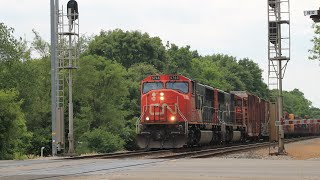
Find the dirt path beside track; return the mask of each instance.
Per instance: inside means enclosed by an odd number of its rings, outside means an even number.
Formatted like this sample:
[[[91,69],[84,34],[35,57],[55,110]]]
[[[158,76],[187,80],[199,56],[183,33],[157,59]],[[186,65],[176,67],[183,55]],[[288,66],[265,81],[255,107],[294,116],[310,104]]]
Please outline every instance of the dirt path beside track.
[[[223,156],[223,158],[234,158],[255,159],[267,159],[294,160],[320,160],[320,138],[315,138],[317,139],[314,139],[285,144],[285,150],[287,154],[288,155],[274,156],[276,155],[270,156],[269,153],[276,153],[277,151],[277,144],[272,145],[270,148],[264,148],[255,150],[251,150],[247,152],[242,152],[240,153]]]

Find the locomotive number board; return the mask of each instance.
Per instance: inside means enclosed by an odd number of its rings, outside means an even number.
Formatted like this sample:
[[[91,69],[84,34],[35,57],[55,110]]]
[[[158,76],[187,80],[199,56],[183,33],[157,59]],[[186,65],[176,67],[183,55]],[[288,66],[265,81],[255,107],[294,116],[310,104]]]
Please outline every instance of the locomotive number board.
[[[170,76],[170,78],[169,76],[170,80],[179,80],[179,76]]]
[[[152,76],[151,79],[154,80],[160,80],[160,76]]]

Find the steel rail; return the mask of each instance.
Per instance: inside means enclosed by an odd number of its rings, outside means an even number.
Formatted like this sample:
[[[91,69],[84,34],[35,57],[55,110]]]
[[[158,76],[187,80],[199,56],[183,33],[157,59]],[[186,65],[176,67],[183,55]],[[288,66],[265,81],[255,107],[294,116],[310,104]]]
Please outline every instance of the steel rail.
[[[154,154],[158,154],[172,152],[172,150],[171,150],[165,149],[167,150],[149,150],[131,151],[125,152],[109,153],[93,155],[81,156],[71,157],[63,158],[63,160],[71,160],[88,159],[93,159],[97,158],[102,159],[121,158],[125,158],[130,157],[140,156]],[[58,159],[56,160],[60,160],[62,159]]]

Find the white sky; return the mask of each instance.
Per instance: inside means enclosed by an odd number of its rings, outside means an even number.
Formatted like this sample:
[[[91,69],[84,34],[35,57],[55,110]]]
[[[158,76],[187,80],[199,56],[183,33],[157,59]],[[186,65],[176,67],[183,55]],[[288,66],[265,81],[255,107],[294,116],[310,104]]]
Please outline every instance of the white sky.
[[[258,63],[264,71],[264,79],[267,80],[268,63],[267,56],[267,0],[261,0],[146,0],[77,0],[79,5],[80,20],[80,31],[84,34],[90,35],[99,33],[101,29],[106,30],[118,28],[126,30],[139,30],[143,32],[147,32],[152,36],[159,36],[164,42],[169,41],[180,46],[190,45],[192,49],[197,50],[202,55],[217,53],[222,53],[242,58],[248,57]],[[303,11],[317,9],[320,5],[319,0],[291,0],[291,29],[292,49],[291,60],[284,81],[284,90],[290,90],[297,88],[304,92],[306,97],[313,102],[313,106],[320,107],[320,92],[319,94],[320,84],[315,78],[320,77],[320,69],[319,62],[308,60],[308,51],[312,46],[311,40],[313,35],[312,22],[309,18],[303,15]],[[25,37],[29,40],[33,38],[31,29],[34,29],[40,33],[42,37],[48,41],[50,40],[50,0],[0,0],[0,21],[15,29],[15,35]],[[67,0],[60,0],[60,5],[66,5]]]

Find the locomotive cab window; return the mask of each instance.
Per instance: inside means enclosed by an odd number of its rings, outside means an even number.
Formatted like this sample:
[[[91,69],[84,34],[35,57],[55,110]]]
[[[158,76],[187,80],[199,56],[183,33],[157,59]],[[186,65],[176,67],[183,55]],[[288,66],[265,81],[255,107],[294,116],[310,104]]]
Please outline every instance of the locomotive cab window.
[[[169,89],[177,90],[178,91],[184,93],[188,93],[189,91],[189,86],[188,82],[167,82],[166,84],[166,88]]]
[[[152,90],[163,89],[163,83],[161,82],[147,82],[143,84],[143,94],[144,94]]]

